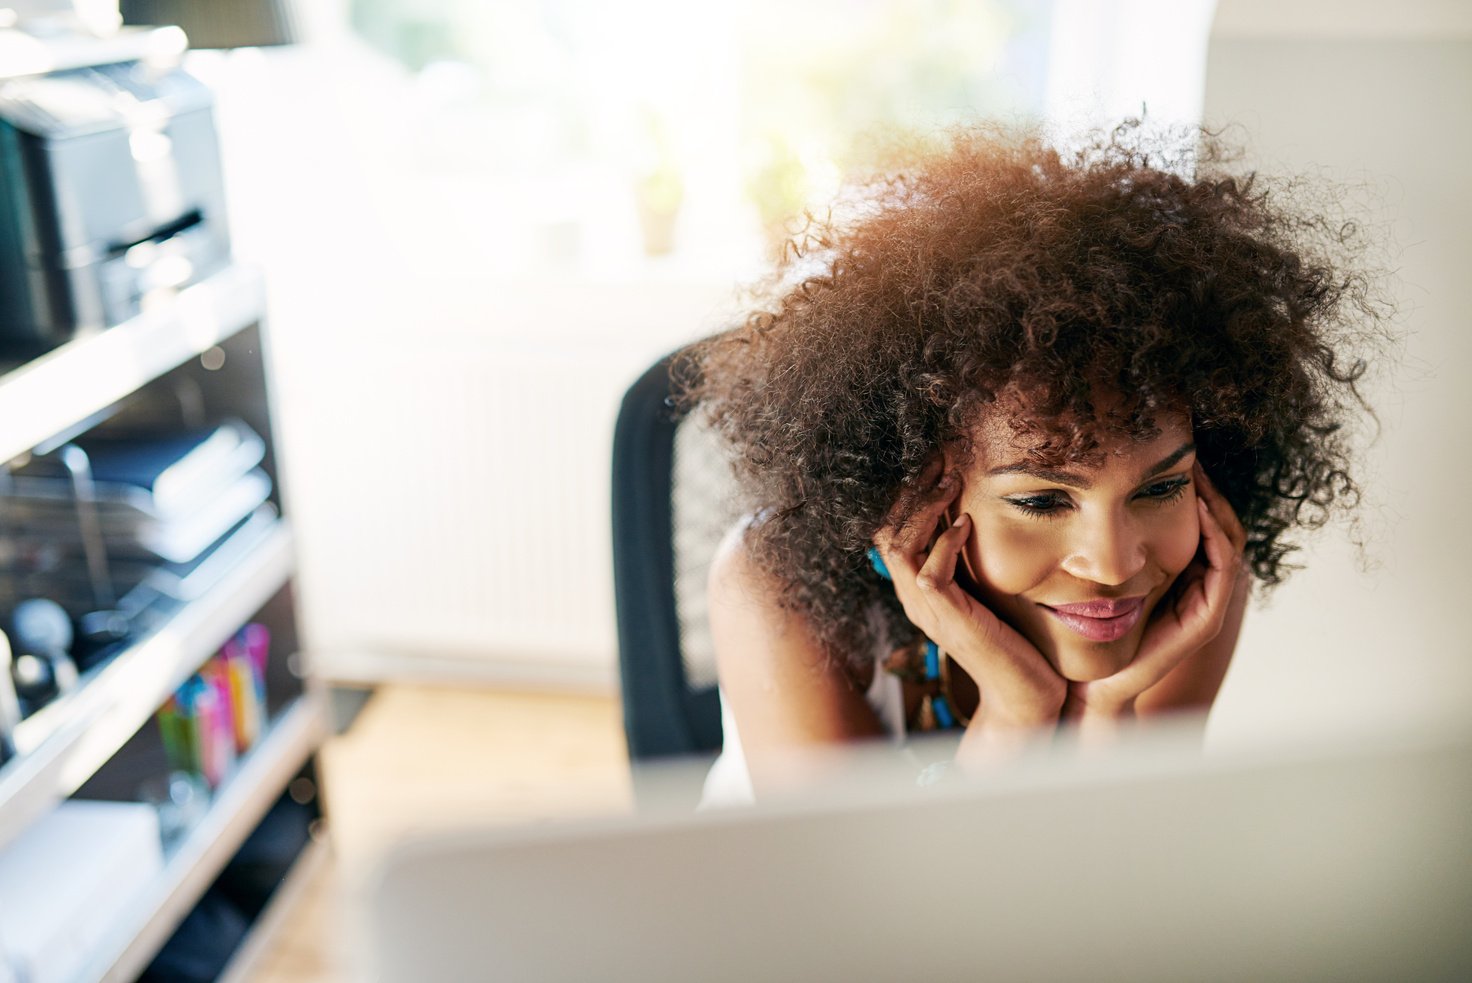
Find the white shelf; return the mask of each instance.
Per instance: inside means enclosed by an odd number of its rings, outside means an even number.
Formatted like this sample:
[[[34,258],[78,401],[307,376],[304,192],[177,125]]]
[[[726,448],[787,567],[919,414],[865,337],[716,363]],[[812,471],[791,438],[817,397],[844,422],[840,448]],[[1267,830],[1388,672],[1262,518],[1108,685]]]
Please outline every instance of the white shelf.
[[[112,659],[73,692],[23,721],[14,733],[18,756],[0,768],[0,848],[88,780],[154,713],[161,704],[287,582],[293,571],[293,545],[289,525],[282,521],[269,537],[203,598],[184,607],[156,631]]]
[[[235,265],[181,291],[169,303],[115,326],[77,338],[0,376],[0,463],[15,458],[122,399],[184,361],[207,350],[263,318],[265,293],[261,273],[253,268]]]
[[[309,689],[281,714],[258,746],[240,760],[236,771],[217,792],[204,818],[167,857],[162,871],[140,891],[128,917],[116,925],[80,980],[131,981],[144,969],[293,778],[311,756],[326,733],[326,717],[319,698]]]
[[[0,850],[38,822],[109,763],[178,687],[258,612],[286,639],[296,637],[291,603],[271,603],[295,574],[293,536],[283,519],[200,598],[172,609],[152,608],[152,620],[139,619],[137,641],[88,673],[76,689],[37,711],[14,728],[15,757],[0,767]],[[0,362],[0,468],[9,467],[106,419],[113,408],[164,375],[265,320],[265,287],[258,269],[233,265],[173,295],[147,298],[143,313],[116,326],[83,334],[24,364]],[[132,980],[142,971],[324,739],[327,724],[322,691],[307,683],[213,797],[205,816],[167,854],[162,870],[143,884],[125,915],[105,927],[107,932],[82,980]],[[178,28],[138,28],[101,40],[61,33],[42,36],[19,29],[0,29],[0,82],[18,76],[120,60],[176,61],[186,48]],[[264,353],[240,336],[230,355],[245,359],[244,374],[226,373],[209,392],[211,417],[238,411],[259,423],[268,447],[272,437],[263,380],[267,372]],[[285,700],[295,688],[284,672],[272,673],[273,696]]]

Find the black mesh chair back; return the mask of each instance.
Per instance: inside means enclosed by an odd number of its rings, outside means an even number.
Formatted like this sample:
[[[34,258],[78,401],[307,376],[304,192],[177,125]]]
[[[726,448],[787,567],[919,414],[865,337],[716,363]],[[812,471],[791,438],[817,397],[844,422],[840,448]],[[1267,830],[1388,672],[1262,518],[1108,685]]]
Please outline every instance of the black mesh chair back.
[[[706,579],[710,561],[722,537],[737,517],[729,466],[713,434],[704,426],[698,413],[679,418],[670,405],[669,356],[648,369],[625,395],[616,424],[613,445],[612,504],[615,593],[624,725],[631,759],[636,764],[662,758],[714,754],[720,750],[722,735],[713,648],[707,619]]]

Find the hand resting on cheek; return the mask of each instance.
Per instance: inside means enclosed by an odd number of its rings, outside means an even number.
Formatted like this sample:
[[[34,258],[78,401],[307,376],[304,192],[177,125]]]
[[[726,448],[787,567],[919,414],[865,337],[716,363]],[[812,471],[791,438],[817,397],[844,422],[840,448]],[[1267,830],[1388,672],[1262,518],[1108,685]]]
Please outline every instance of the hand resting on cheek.
[[[949,523],[945,519],[960,496],[961,485],[955,474],[942,475],[938,462],[901,496],[893,514],[913,513],[903,523],[883,529],[874,539],[908,619],[972,677],[981,699],[967,727],[957,758],[964,765],[981,764],[1024,743],[1048,736],[1060,720],[1079,725],[1086,737],[1133,713],[1137,699],[1220,633],[1243,571],[1244,530],[1224,498],[1214,489],[1197,463],[1190,472],[1197,494],[1191,506],[1199,513],[1198,554],[1149,614],[1137,647],[1123,656],[1123,667],[1102,679],[1068,680],[1037,646],[958,581],[956,568],[969,547],[985,566],[986,543],[973,543],[973,522],[964,511]],[[937,524],[944,527],[931,543]]]

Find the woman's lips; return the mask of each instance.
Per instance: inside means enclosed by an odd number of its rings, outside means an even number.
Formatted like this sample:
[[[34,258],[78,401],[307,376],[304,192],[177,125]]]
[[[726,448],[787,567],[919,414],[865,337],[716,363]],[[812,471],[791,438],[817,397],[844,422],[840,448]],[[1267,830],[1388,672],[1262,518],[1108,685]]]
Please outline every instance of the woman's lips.
[[[1102,600],[1056,605],[1040,605],[1067,628],[1092,641],[1107,642],[1116,640],[1124,636],[1137,624],[1144,608],[1145,596],[1112,600]]]

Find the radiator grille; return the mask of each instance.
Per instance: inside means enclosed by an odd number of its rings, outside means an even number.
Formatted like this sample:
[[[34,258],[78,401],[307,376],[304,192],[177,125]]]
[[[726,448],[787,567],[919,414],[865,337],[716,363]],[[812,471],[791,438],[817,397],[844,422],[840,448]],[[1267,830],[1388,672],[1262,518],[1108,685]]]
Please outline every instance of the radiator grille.
[[[611,663],[615,645],[609,514],[611,432],[619,400],[640,365],[607,352],[445,344],[433,350],[367,346],[330,369],[332,393],[341,393],[341,413],[316,411],[299,427],[288,477],[301,476],[289,499],[303,529],[302,558],[313,623],[326,647],[361,644],[446,655],[563,657]]]

